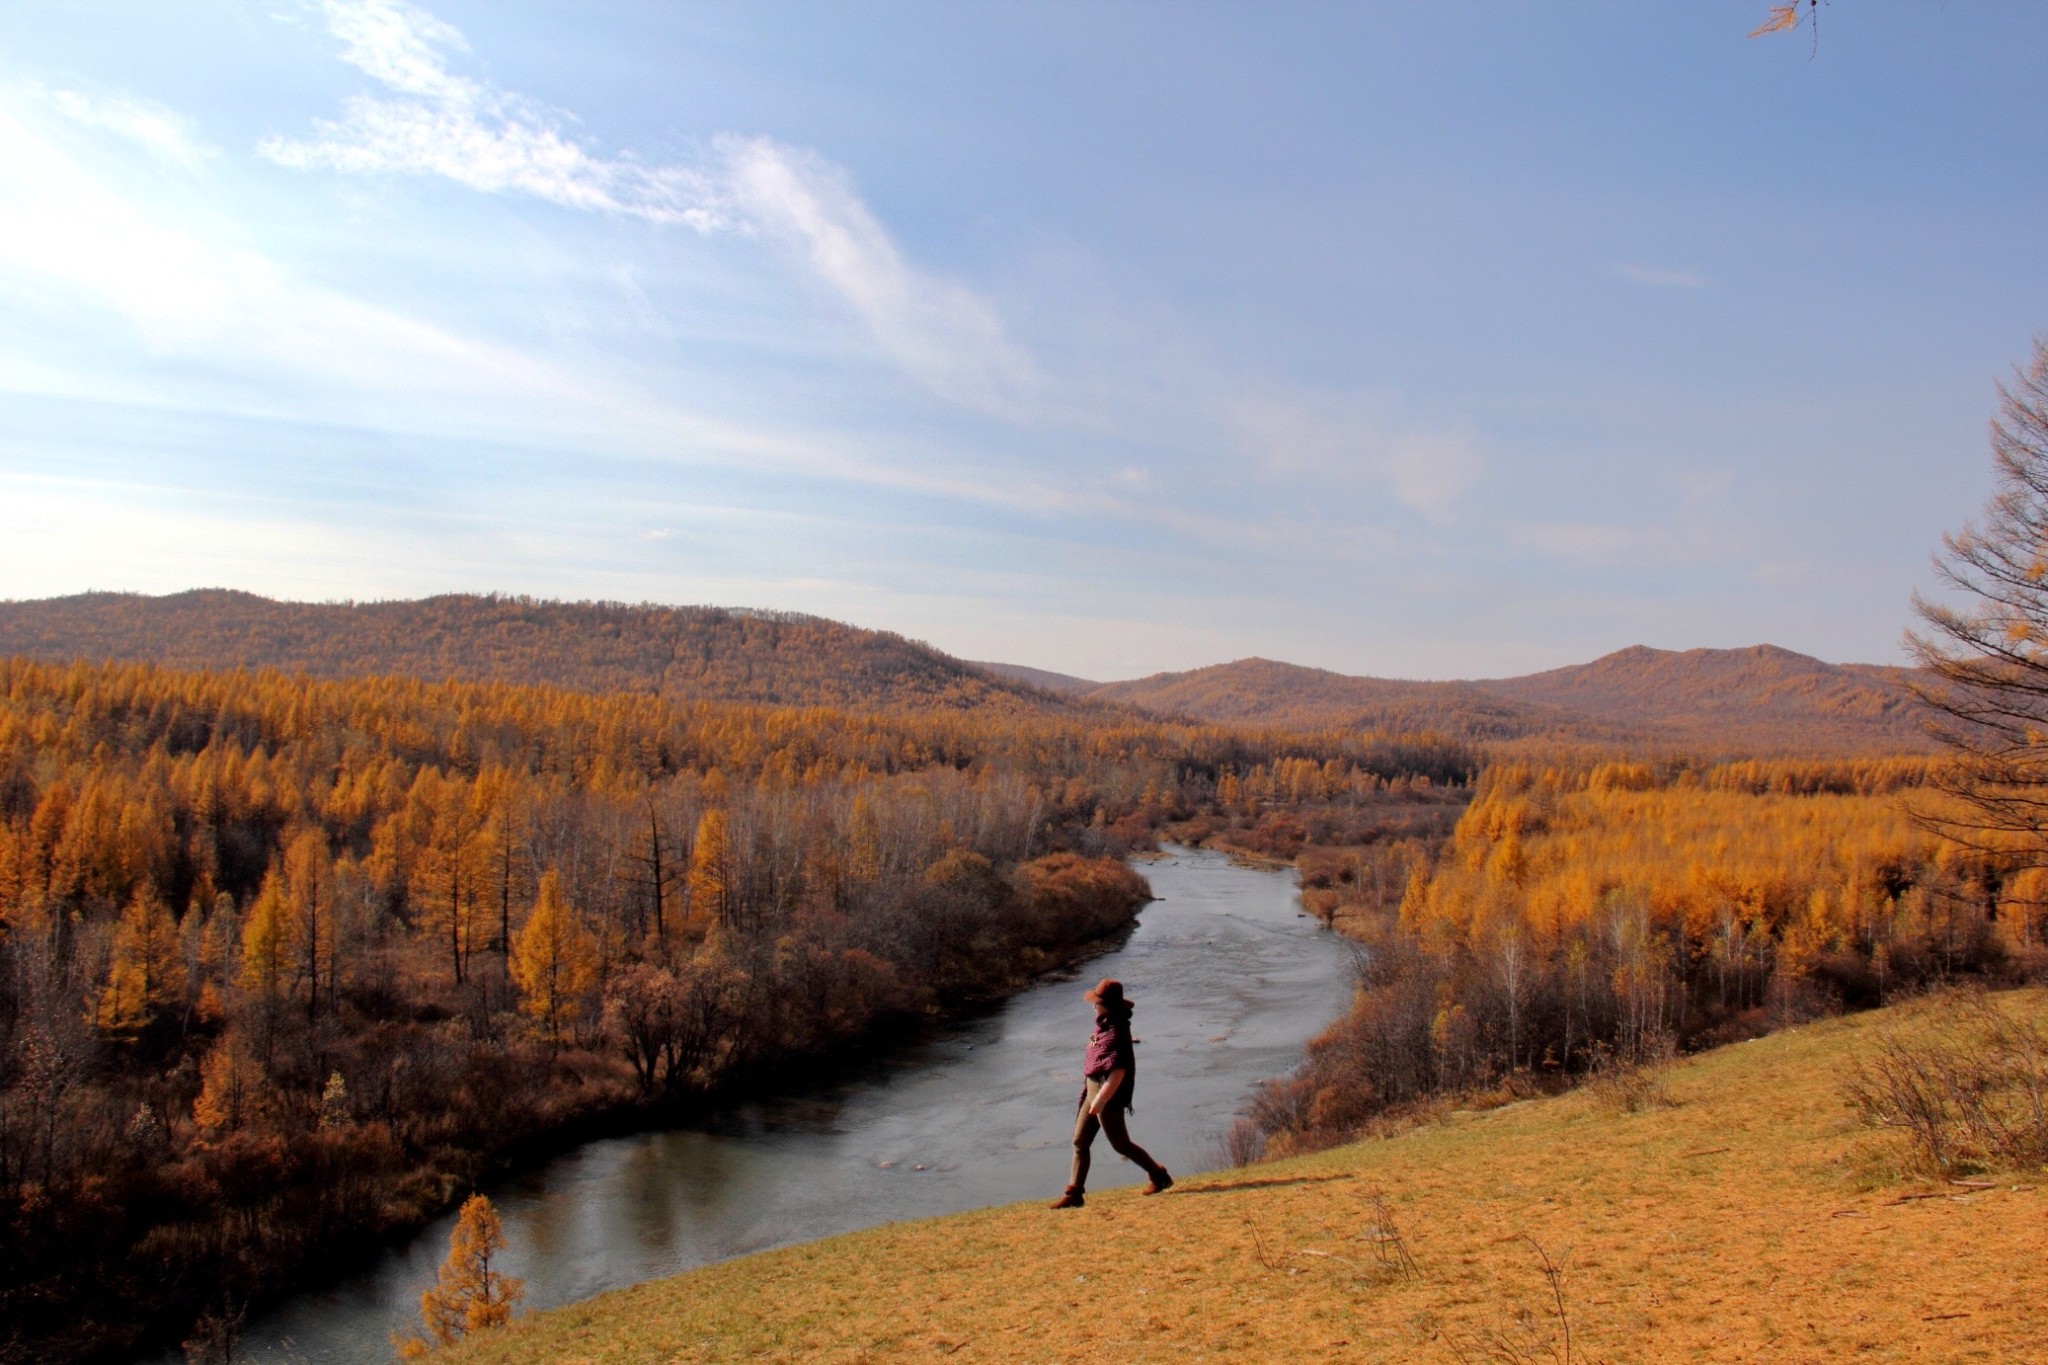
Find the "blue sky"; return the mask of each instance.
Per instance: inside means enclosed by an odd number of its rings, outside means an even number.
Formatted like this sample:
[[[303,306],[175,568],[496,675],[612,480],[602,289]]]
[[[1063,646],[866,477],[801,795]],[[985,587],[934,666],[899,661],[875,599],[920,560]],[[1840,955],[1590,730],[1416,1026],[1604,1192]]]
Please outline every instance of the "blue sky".
[[[1834,3],[1820,32],[1746,39],[1764,4],[430,4],[375,0],[189,5],[13,2],[0,12],[0,597],[222,585],[311,600],[476,591],[789,608],[904,632],[957,653],[1114,678],[1259,654],[1353,672],[1426,677],[1520,674],[1626,646],[1781,644],[1832,659],[1892,661],[1934,545],[1984,501],[1994,386],[2048,326],[2047,7],[2016,3]]]

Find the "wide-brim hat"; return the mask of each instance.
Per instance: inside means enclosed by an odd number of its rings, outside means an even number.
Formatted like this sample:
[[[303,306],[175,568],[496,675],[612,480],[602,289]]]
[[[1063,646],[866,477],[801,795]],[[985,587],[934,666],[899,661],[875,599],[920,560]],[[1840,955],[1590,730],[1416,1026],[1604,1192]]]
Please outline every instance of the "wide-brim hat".
[[[1120,980],[1113,978],[1105,978],[1084,995],[1085,1000],[1098,1005],[1113,1005],[1130,1003],[1124,992],[1124,987]]]

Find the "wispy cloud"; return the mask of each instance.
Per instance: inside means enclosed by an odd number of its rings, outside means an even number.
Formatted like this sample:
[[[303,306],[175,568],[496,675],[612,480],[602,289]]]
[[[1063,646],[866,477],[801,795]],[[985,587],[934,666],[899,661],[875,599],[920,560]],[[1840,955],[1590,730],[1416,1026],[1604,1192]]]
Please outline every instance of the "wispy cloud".
[[[16,86],[17,93],[52,109],[74,124],[112,134],[162,159],[190,170],[219,155],[218,149],[200,140],[191,120],[174,111],[154,103],[125,96],[49,87],[36,81]]]
[[[32,391],[127,401],[161,401],[161,386],[143,377],[128,388],[122,374],[147,375],[172,359],[190,365],[172,402],[397,430],[541,443],[672,462],[783,469],[859,483],[971,491],[970,481],[920,473],[852,451],[844,443],[728,420],[683,407],[626,383],[583,373],[496,342],[470,337],[301,278],[212,216],[195,193],[176,203],[142,195],[115,170],[103,173],[49,134],[47,107],[0,95],[0,311],[41,338],[90,336],[100,359],[88,370],[59,370],[41,361],[51,347],[0,348],[0,382]],[[133,355],[131,370],[115,357]]]
[[[1236,435],[1240,449],[1277,471],[1324,485],[1365,482],[1380,484],[1403,504],[1437,521],[1448,519],[1458,501],[1480,478],[1485,467],[1477,431],[1466,423],[1434,427],[1405,420],[1399,402],[1389,397],[1292,392],[1244,397],[1225,403],[1225,419]]]
[[[1613,266],[1613,272],[1619,277],[1638,284],[1652,287],[1698,289],[1707,287],[1710,282],[1698,273],[1688,270],[1659,268],[1630,263],[1623,263]]]
[[[763,138],[721,138],[733,204],[758,229],[797,248],[809,267],[857,310],[882,348],[906,371],[945,398],[1012,417],[1023,417],[1041,381],[1030,357],[1010,339],[992,304],[968,288],[910,267],[884,227],[853,190],[844,172],[819,156]]]
[[[777,240],[858,314],[881,350],[910,377],[950,401],[1015,418],[1027,417],[1041,377],[1027,352],[1011,340],[993,304],[963,284],[914,268],[838,166],[813,152],[758,137],[723,136],[701,164],[649,164],[630,154],[601,151],[571,135],[572,114],[451,71],[447,58],[468,48],[460,31],[404,0],[324,0],[322,11],[345,59],[383,87],[387,94],[352,96],[338,120],[317,120],[312,138],[269,137],[259,145],[259,153],[283,167],[361,175],[400,174],[442,177],[481,192],[526,194],[570,209],[621,214],[706,232],[731,230]]]
[[[1740,538],[1697,519],[1683,518],[1671,523],[1623,525],[1576,522],[1531,523],[1510,529],[1512,543],[1542,555],[1586,568],[1660,568],[1711,563],[1748,553]]]

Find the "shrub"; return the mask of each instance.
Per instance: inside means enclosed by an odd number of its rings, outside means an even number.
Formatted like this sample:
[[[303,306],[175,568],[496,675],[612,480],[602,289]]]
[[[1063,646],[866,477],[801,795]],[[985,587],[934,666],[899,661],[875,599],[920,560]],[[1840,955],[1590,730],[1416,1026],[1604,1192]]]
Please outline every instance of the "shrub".
[[[1936,1176],[1993,1166],[2029,1168],[2048,1164],[2048,1029],[2034,1019],[2019,1017],[1981,990],[1957,990],[1934,997],[1916,1035],[1887,1035],[1873,1061],[1857,1065],[1845,1085],[1850,1103],[1867,1122],[1904,1130],[1921,1165]]]

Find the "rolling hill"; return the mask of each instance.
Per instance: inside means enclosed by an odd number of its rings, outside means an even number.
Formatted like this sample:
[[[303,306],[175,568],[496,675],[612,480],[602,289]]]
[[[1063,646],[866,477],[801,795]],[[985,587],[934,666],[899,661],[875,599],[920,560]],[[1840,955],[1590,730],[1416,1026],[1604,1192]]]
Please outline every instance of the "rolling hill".
[[[200,590],[159,597],[110,593],[0,603],[0,653],[48,660],[145,661],[183,668],[269,667],[333,678],[377,674],[556,685],[587,691],[643,691],[680,699],[865,708],[980,707],[1037,712],[1085,707],[1124,708],[1230,726],[1432,732],[1477,743],[1541,742],[1755,753],[1913,752],[1929,750],[1904,668],[1831,664],[1775,646],[1667,651],[1635,646],[1587,663],[1516,678],[1438,682],[1361,677],[1258,658],[1107,684],[1016,664],[964,661],[920,642],[810,616],[706,607],[552,602],[519,597],[454,595],[411,601],[312,604],[275,601],[243,592]]]
[[[327,677],[397,674],[426,678],[552,685],[595,692],[656,692],[672,698],[862,708],[990,706],[1031,711],[1061,708],[1065,703],[1030,684],[996,676],[916,641],[808,616],[711,608],[541,601],[518,597],[454,595],[411,601],[323,604],[280,602],[242,592],[200,590],[159,597],[101,592],[39,601],[0,602],[0,654],[52,660],[148,662],[186,669],[272,668]]]
[[[1920,710],[1907,688],[1910,670],[1862,665],[1834,665],[1771,645],[1743,649],[1667,651],[1635,646],[1583,664],[1515,678],[1454,682],[1420,682],[1356,677],[1257,658],[1106,685],[1082,696],[1228,724],[1429,730],[1475,741],[1539,740],[1759,752],[1919,752],[1934,747],[1920,727]]]
[[[1920,709],[1907,687],[1910,670],[1854,665],[1833,665],[1777,646],[1760,645],[1742,649],[1667,651],[1635,646],[1587,663],[1521,677],[1474,684],[1508,700],[1612,718],[1646,730],[1701,743],[1732,733],[1776,736],[1782,743],[1804,747],[1855,747],[1878,740],[1901,750],[1932,747],[1920,727]]]
[[[1638,738],[1617,727],[1562,708],[1504,698],[1470,683],[1405,681],[1352,676],[1259,658],[1104,685],[1084,696],[1231,725],[1270,725],[1305,729],[1358,728],[1405,732],[1433,731],[1473,741],[1517,739],[1535,735],[1592,742]]]

